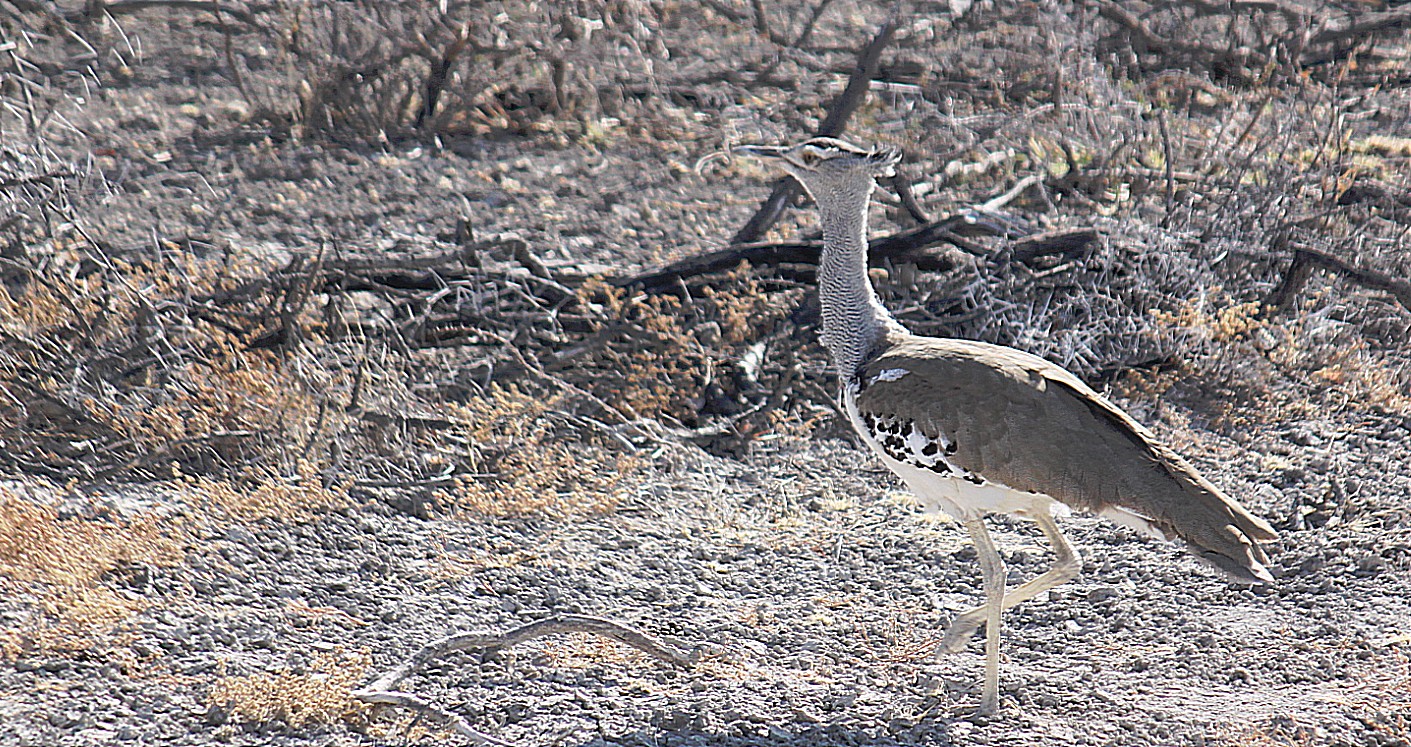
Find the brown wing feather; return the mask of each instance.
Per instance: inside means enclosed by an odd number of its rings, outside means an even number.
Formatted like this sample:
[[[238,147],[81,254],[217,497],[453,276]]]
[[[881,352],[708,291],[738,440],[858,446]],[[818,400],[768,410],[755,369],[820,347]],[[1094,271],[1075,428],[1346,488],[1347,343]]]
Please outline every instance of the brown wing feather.
[[[857,399],[860,413],[899,416],[916,422],[928,436],[943,436],[955,446],[950,463],[1013,489],[1044,493],[1076,509],[1095,512],[1114,505],[1140,514],[1168,535],[1182,536],[1197,554],[1245,582],[1259,580],[1266,557],[1257,542],[1275,539],[1275,531],[1209,482],[1150,432],[1066,370],[1022,351],[978,342],[895,335],[883,352],[867,363],[860,375],[864,386]],[[907,375],[878,377],[883,371],[906,370]]]

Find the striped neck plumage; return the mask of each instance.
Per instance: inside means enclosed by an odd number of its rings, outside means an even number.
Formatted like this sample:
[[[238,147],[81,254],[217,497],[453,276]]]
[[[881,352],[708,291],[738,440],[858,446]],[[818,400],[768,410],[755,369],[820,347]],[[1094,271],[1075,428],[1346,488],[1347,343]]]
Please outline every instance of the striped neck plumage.
[[[818,278],[822,321],[822,341],[831,354],[840,379],[846,381],[858,372],[867,358],[881,343],[889,331],[906,331],[884,307],[870,283],[867,271],[867,255],[866,224],[869,189],[860,201],[854,198],[842,200],[840,204],[819,203],[824,242]]]

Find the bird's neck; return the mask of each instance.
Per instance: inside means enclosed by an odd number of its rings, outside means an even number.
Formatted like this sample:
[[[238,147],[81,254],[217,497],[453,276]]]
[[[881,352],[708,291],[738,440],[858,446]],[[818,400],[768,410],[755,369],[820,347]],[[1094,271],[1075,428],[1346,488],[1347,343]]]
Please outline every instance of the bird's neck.
[[[905,331],[885,309],[870,283],[867,271],[866,217],[867,201],[864,196],[859,205],[853,201],[839,205],[819,204],[824,242],[818,277],[822,322],[822,340],[831,355],[840,378],[845,380],[858,372],[866,359],[880,344],[889,331]]]

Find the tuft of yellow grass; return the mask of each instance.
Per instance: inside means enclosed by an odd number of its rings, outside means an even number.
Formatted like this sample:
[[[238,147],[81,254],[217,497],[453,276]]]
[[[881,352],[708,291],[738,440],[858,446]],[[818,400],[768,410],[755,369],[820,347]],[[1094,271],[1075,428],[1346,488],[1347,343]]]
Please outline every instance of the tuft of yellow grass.
[[[62,517],[52,506],[43,505],[0,485],[0,587],[6,594],[34,600],[29,620],[0,632],[0,655],[9,660],[30,652],[99,653],[123,642],[129,635],[123,626],[131,616],[149,606],[149,601],[136,593],[115,588],[106,576],[124,568],[174,565],[181,560],[189,533],[184,523],[165,523],[156,515],[132,519],[107,516],[95,518]]]
[[[461,478],[446,496],[452,504],[475,513],[493,516],[544,516],[559,518],[608,513],[620,503],[623,477],[639,469],[638,460],[589,442],[571,442],[556,440],[550,414],[562,404],[562,395],[535,396],[513,385],[491,387],[485,396],[451,409],[452,418],[461,423],[462,438],[469,444],[469,457],[474,474]]]
[[[337,650],[315,655],[308,672],[259,673],[245,676],[223,676],[214,683],[207,699],[209,704],[224,709],[241,722],[254,723],[281,721],[296,730],[308,725],[361,722],[370,709],[369,705],[356,698],[353,693],[365,680],[372,661],[369,651],[346,652]]]
[[[1245,339],[1254,331],[1266,326],[1263,316],[1265,306],[1257,302],[1240,303],[1212,309],[1208,304],[1188,300],[1175,311],[1153,310],[1151,313],[1156,322],[1166,327],[1189,331],[1201,337],[1220,343],[1227,343]]]
[[[202,477],[182,476],[180,482],[189,495],[209,509],[207,518],[216,521],[225,520],[248,523],[271,519],[287,523],[309,522],[321,512],[341,509],[350,505],[347,483],[328,483],[320,473],[317,464],[301,459],[296,466],[297,474],[287,477],[265,471],[247,470],[243,480],[235,481]]]

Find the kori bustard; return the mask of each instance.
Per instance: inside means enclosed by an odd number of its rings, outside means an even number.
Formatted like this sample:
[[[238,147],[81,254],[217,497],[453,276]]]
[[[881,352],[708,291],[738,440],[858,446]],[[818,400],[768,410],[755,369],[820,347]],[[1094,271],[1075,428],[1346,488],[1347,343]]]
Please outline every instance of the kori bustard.
[[[892,176],[901,154],[891,149],[866,150],[832,138],[815,138],[793,146],[741,146],[734,152],[770,161],[797,180],[818,206],[824,241],[818,280],[822,314],[822,341],[830,353],[841,385],[841,402],[859,436],[893,472],[900,476],[928,510],[947,513],[966,528],[975,546],[983,577],[985,604],[956,616],[941,643],[947,651],[959,651],[982,623],[986,626],[986,669],[978,711],[992,714],[998,707],[998,650],[1001,612],[1075,577],[1081,568],[1079,556],[1060,531],[1054,517],[1064,506],[1095,513],[1153,536],[1183,539],[1191,551],[1242,583],[1272,582],[1260,543],[1275,539],[1275,531],[1207,480],[1147,430],[1064,368],[1017,349],[974,341],[913,336],[883,307],[867,276],[866,210],[878,177]],[[1052,545],[1057,559],[1048,571],[1006,593],[1004,566],[982,520],[989,513],[1006,513],[1034,521]]]

